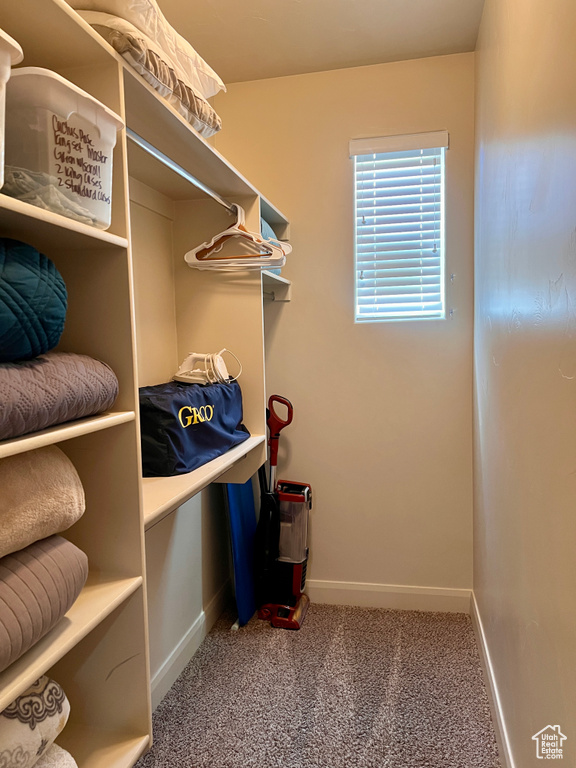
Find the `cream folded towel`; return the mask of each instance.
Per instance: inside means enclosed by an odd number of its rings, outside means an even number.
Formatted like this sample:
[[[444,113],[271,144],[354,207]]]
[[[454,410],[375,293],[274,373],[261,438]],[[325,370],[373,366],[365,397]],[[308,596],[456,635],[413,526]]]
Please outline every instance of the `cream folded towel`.
[[[70,712],[70,705],[60,685],[44,675],[38,680],[0,714],[0,766],[11,768],[31,768],[36,765],[44,764],[40,758],[47,753],[48,749],[65,726]],[[61,765],[54,763],[46,763],[46,765]]]
[[[65,530],[78,520],[85,511],[84,491],[76,469],[63,451],[55,446],[49,446],[25,453],[12,456],[0,460],[0,558],[24,548],[34,542]]]
[[[47,752],[36,764],[36,768],[78,768],[77,764],[73,757],[65,750],[56,744],[54,743]]]

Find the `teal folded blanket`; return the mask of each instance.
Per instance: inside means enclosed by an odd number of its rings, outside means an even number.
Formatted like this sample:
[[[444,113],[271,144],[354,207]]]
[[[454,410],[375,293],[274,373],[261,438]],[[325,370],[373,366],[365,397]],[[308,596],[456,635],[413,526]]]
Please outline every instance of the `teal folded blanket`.
[[[11,362],[33,358],[54,348],[58,344],[64,327],[67,305],[67,293],[64,281],[53,262],[28,244],[7,238],[0,238],[0,362]]]

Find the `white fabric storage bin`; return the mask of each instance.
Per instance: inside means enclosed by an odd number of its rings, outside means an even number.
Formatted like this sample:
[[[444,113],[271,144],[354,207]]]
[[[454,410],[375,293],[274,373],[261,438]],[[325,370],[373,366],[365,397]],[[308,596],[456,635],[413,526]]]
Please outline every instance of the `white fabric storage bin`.
[[[11,66],[19,63],[23,58],[23,53],[21,48],[18,43],[0,28],[0,189],[3,185],[4,179],[4,141],[5,119],[5,96],[6,84],[10,77],[11,71]]]
[[[125,124],[117,115],[90,95],[52,71],[40,68],[32,67],[15,70],[6,88],[7,117],[6,122],[6,193],[40,206],[103,229],[109,228],[111,218],[112,156],[118,131]]]

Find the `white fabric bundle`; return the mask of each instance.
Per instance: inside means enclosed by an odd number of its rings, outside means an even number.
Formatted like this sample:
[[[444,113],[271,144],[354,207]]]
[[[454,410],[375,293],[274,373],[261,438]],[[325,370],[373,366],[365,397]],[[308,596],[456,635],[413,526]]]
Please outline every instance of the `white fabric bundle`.
[[[84,491],[76,469],[66,455],[55,445],[0,459],[0,557],[23,549],[32,543],[67,529],[81,517],[85,510],[85,500]]]
[[[215,95],[221,90],[226,90],[224,83],[216,73],[188,42],[167,21],[155,0],[67,0],[75,10],[97,11],[114,15],[125,19],[158,44],[175,67],[185,73],[185,82],[187,81],[207,99]]]
[[[70,706],[63,689],[55,682],[44,675],[20,696],[0,714],[0,765],[4,768],[31,768],[35,766],[64,728],[70,712]]]
[[[92,226],[96,226],[96,218],[88,209],[81,205],[74,199],[74,195],[65,188],[59,188],[59,181],[57,177],[51,176],[47,173],[11,166],[5,166],[5,182],[2,188],[2,193],[31,204],[43,209],[51,211]]]
[[[171,58],[148,36],[125,19],[103,12],[78,10],[78,12],[130,65],[137,72],[203,136],[208,137],[220,130],[222,122],[216,112],[199,90],[195,88],[183,68],[173,64]]]
[[[73,757],[65,750],[56,744],[54,743],[40,760],[36,764],[35,768],[78,768],[77,764]]]

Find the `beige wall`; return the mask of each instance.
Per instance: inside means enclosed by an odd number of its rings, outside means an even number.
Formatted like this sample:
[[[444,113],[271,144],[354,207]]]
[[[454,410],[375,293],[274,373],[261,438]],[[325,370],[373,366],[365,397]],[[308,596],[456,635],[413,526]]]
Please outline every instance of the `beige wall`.
[[[568,738],[563,764],[576,766],[576,514],[576,47],[576,5],[573,0],[487,0],[477,52],[476,313],[477,436],[476,441],[475,589],[516,767],[525,768],[539,764],[531,736],[549,724],[559,724]]]
[[[152,698],[152,705],[156,707],[197,649],[229,598],[228,535],[223,495],[220,487],[214,485],[196,495],[175,511],[146,531],[146,556]]]
[[[293,252],[284,273],[294,284],[292,303],[266,305],[268,391],[289,396],[295,407],[295,421],[281,439],[280,476],[311,483],[316,497],[312,521],[311,583],[319,581],[459,588],[471,587],[472,459],[473,53],[236,84],[215,101],[225,124],[214,145],[291,219]],[[447,287],[448,305],[456,310],[453,320],[353,324],[353,209],[352,164],[348,157],[349,138],[429,131],[448,128],[452,147],[447,154],[447,274],[456,273],[455,282]]]

